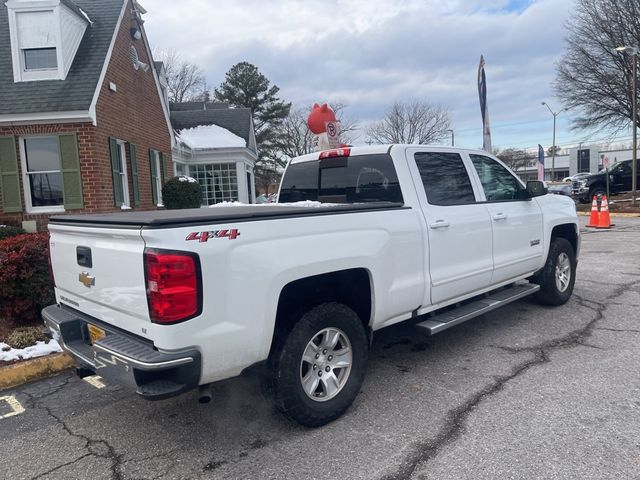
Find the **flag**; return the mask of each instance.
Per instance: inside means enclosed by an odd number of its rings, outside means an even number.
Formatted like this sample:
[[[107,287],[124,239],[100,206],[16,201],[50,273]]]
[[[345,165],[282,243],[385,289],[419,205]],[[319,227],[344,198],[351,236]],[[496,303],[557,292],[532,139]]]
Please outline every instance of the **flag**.
[[[537,179],[540,181],[544,181],[544,160],[545,156],[543,147],[539,144],[538,147],[537,173]]]
[[[482,54],[481,57],[478,72],[478,89],[483,127],[483,150],[492,153],[491,138],[487,101],[487,95],[486,78],[484,68],[485,62]]]

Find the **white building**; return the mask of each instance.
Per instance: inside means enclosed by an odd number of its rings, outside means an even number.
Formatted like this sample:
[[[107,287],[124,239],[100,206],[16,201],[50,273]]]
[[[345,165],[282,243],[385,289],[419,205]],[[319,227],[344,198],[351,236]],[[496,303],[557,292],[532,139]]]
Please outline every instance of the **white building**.
[[[176,145],[173,150],[174,174],[179,175],[188,175],[198,180],[203,190],[203,205],[210,205],[224,201],[239,201],[245,203],[255,203],[255,187],[254,168],[257,157],[257,152],[254,128],[250,108],[230,108],[226,103],[194,102],[171,104],[171,121],[176,137]]]
[[[545,151],[545,180],[551,180],[552,162],[554,164],[555,180],[560,180],[571,175],[584,172],[595,173],[602,169],[606,163],[610,166],[617,162],[632,159],[633,148],[617,148],[614,146],[589,145],[585,144],[577,147],[564,148],[560,149],[553,162],[553,157]],[[531,161],[527,167],[516,172],[524,179],[536,179],[537,169],[536,164],[537,158],[532,152],[532,157]],[[639,152],[636,158],[640,158],[640,149]]]

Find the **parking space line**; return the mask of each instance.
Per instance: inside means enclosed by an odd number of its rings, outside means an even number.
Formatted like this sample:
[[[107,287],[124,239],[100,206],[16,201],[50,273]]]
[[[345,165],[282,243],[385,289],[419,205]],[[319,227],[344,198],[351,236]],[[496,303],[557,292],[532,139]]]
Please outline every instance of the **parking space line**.
[[[102,379],[103,378],[97,375],[91,375],[93,376],[88,376],[83,378],[83,380],[98,389],[104,388],[106,385],[101,381]]]
[[[12,411],[6,414],[0,416],[0,420],[23,413],[25,410],[18,400],[13,396],[0,396],[0,401],[4,401],[8,404]]]

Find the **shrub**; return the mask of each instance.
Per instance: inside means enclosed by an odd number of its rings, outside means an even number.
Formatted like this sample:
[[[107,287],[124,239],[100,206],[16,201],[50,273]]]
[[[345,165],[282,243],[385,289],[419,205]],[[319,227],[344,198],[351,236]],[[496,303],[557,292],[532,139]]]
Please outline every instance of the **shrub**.
[[[14,226],[4,225],[0,225],[0,240],[2,240],[6,238],[24,233],[24,232],[21,228]]]
[[[169,179],[162,188],[162,198],[164,206],[168,209],[200,208],[202,201],[202,192],[199,183],[193,178],[186,176],[179,176]]]
[[[40,309],[54,302],[53,282],[50,276],[48,263],[49,249],[49,234],[45,233],[30,233],[13,236],[0,241],[0,319],[19,325],[26,325],[40,320]]]
[[[42,333],[40,327],[22,327],[20,328],[16,328],[8,337],[6,343],[13,348],[20,349],[26,348],[33,345],[38,341],[46,341],[46,337]]]

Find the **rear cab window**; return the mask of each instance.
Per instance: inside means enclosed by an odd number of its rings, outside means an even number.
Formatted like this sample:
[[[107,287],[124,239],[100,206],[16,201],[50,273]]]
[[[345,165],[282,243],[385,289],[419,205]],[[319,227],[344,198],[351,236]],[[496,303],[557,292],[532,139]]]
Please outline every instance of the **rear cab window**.
[[[462,158],[459,153],[439,152],[416,152],[414,156],[415,162],[421,177],[428,203],[434,205],[446,206],[472,204],[476,201],[471,182]]]
[[[385,153],[338,157],[333,157],[290,164],[287,168],[282,183],[278,203],[283,203],[303,201],[318,201],[324,203],[364,203],[383,202],[404,203],[402,194],[391,155]]]

